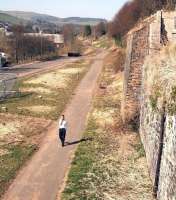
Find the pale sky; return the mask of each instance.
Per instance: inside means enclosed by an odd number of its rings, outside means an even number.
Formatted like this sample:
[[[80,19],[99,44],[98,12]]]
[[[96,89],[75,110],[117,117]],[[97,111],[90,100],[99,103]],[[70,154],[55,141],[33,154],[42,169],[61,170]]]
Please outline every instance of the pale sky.
[[[127,0],[0,0],[0,10],[10,10],[29,11],[38,12],[43,14],[47,14],[60,17],[71,17],[75,16],[80,17],[93,17],[104,18],[110,20],[120,8]]]

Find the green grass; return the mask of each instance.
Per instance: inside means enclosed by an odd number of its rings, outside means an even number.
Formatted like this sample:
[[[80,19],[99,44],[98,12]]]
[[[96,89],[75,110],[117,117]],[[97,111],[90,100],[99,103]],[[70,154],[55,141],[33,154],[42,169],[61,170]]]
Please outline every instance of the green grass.
[[[10,153],[2,156],[0,156],[0,197],[1,197],[7,188],[8,185],[11,179],[13,179],[16,175],[17,170],[21,167],[24,163],[32,154],[36,149],[37,148],[36,145],[5,145],[4,148],[5,149]]]
[[[104,168],[99,168],[99,165],[96,166],[97,161],[102,157],[102,154],[106,148],[108,144],[108,136],[106,133],[107,130],[103,130],[99,131],[98,128],[101,128],[97,124],[92,114],[90,114],[87,125],[87,127],[84,133],[84,138],[91,138],[90,142],[89,140],[80,144],[76,152],[68,178],[67,184],[65,189],[62,195],[62,200],[93,200],[98,199],[102,195],[98,192],[96,193],[92,184],[102,184],[98,181],[103,177],[102,169]],[[116,110],[117,103],[112,100],[109,96],[104,97],[100,96],[96,96],[94,103],[94,109],[103,110],[115,108]],[[102,80],[108,84],[111,84],[113,80],[102,75]],[[89,177],[88,173],[95,174],[95,177]]]
[[[22,22],[26,22],[22,19],[19,19],[17,18],[4,13],[0,13],[0,21],[3,22],[8,23],[6,22],[13,24],[20,24]]]
[[[134,149],[136,150],[138,155],[137,159],[142,158],[140,157],[145,157],[146,156],[143,144],[142,143],[140,137],[138,137],[137,142],[134,146],[133,144]]]
[[[82,184],[82,180],[85,176],[85,174],[91,169],[89,168],[93,166],[91,165],[95,162],[96,156],[93,146],[93,142],[91,141],[86,141],[88,142],[83,142],[79,147],[76,153],[74,161],[72,163],[72,167],[68,177],[68,184],[64,192],[63,199],[86,199],[86,195],[83,191],[90,189],[88,184]],[[89,120],[89,121],[85,134],[85,136],[93,139],[95,138],[95,125],[93,120]],[[75,196],[74,197],[74,198],[71,197]]]

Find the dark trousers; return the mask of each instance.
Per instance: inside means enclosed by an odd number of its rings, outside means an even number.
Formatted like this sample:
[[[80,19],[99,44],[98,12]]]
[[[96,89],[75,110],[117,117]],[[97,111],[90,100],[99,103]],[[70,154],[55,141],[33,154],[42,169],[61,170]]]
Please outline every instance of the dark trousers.
[[[61,128],[60,130],[59,128],[59,137],[61,141],[62,145],[63,146],[64,146],[66,133],[66,129],[65,128]]]

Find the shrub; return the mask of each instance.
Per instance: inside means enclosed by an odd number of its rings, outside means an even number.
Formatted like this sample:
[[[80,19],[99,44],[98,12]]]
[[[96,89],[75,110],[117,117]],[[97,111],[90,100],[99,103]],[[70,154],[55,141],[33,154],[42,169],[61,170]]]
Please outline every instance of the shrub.
[[[90,25],[86,25],[85,27],[84,34],[85,37],[90,36],[92,34],[92,30]]]

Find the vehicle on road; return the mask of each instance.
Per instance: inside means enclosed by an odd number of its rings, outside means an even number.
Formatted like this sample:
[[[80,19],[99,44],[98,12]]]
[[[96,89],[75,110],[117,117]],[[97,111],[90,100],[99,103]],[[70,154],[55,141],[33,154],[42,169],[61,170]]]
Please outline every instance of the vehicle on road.
[[[10,62],[8,54],[4,53],[5,52],[0,52],[0,67],[9,67],[7,66],[11,63]]]
[[[80,57],[82,55],[78,52],[68,52],[68,57]]]

